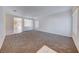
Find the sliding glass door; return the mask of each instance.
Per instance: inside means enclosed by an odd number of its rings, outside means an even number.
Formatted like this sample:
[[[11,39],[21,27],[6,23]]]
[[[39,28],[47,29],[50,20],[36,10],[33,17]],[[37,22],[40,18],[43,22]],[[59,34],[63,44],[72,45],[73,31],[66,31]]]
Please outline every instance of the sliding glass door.
[[[18,33],[22,32],[22,18],[16,17],[14,17],[14,33]]]

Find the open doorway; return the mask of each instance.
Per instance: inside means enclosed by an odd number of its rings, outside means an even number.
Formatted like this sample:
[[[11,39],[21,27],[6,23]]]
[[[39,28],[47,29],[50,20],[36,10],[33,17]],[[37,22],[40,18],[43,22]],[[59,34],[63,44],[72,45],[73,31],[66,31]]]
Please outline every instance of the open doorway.
[[[14,33],[21,33],[22,31],[22,18],[16,17],[14,17]]]

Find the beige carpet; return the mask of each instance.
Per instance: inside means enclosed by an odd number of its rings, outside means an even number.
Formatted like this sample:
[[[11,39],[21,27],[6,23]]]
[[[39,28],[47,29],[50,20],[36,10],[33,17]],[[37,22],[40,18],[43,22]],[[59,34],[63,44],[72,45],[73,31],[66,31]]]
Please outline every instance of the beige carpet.
[[[27,31],[29,32],[25,32],[17,34],[6,36],[5,40],[2,46],[1,50],[2,54],[3,52],[6,53],[34,53],[38,51],[40,49],[45,45],[51,49],[61,53],[63,52],[64,54],[64,52],[69,53],[73,53],[74,51],[74,53],[78,52],[76,48],[72,39],[72,38],[64,36],[53,34],[43,32],[37,31]]]

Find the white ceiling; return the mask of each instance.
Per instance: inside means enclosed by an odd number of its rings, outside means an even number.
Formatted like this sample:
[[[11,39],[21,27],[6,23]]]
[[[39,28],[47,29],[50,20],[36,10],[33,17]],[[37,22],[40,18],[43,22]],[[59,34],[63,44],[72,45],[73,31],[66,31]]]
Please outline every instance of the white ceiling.
[[[73,8],[70,6],[6,6],[5,9],[8,13],[11,13],[15,15],[20,15],[28,17],[41,17],[53,14],[57,13],[71,10]],[[15,10],[16,10],[16,12],[12,11]]]

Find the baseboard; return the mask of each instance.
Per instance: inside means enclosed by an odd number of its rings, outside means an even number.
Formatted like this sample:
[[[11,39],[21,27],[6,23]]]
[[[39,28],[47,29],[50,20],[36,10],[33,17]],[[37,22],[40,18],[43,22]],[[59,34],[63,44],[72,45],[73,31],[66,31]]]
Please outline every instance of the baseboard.
[[[71,37],[73,36],[62,35],[63,34],[54,33],[46,31],[36,29],[38,30],[35,31],[47,32],[48,33],[55,34],[67,37]]]

